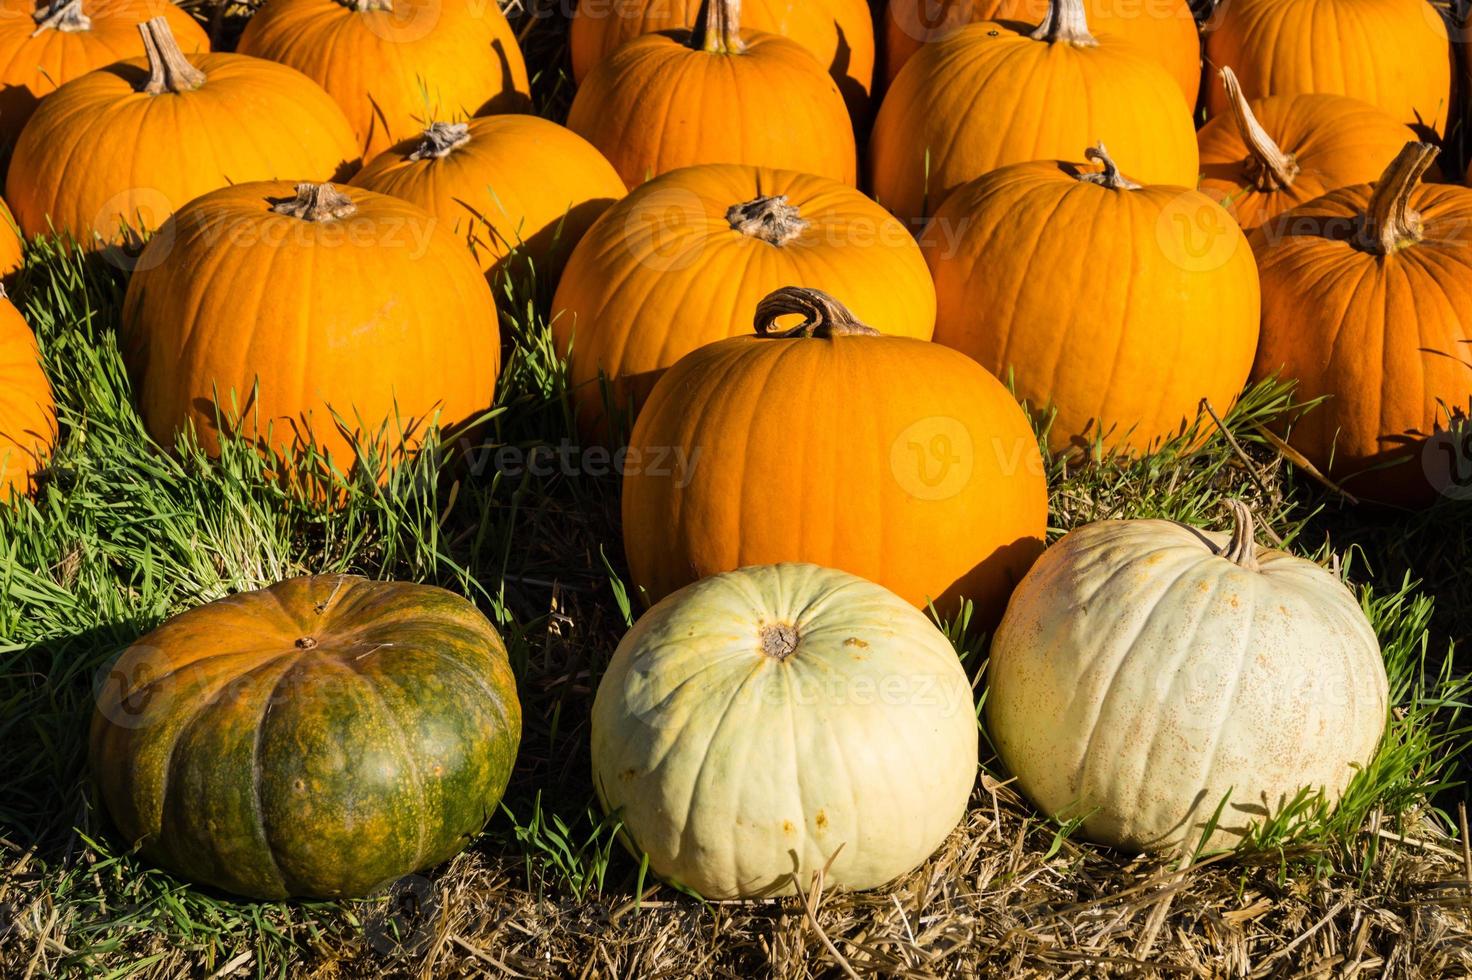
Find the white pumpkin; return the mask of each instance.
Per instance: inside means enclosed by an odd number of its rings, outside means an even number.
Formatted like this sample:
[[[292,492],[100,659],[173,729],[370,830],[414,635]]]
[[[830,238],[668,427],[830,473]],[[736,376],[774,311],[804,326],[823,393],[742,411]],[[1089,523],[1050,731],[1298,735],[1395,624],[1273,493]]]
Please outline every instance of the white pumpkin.
[[[648,854],[652,870],[713,900],[791,894],[831,861],[824,887],[863,889],[879,886],[917,867],[943,842],[965,811],[977,774],[979,733],[971,686],[952,646],[924,615],[890,591],[844,572],[796,563],[750,567],[700,580],[659,602],[625,635],[599,687],[592,714],[592,755],[595,784],[606,810],[619,812],[633,852]]]
[[[1103,521],[1073,531],[1048,550],[1019,585],[994,639],[986,717],[995,746],[1024,791],[1048,814],[1085,818],[1081,830],[1094,841],[1129,848],[1160,849],[1196,843],[1223,800],[1230,797],[1207,844],[1212,849],[1233,847],[1247,829],[1309,787],[1337,800],[1356,769],[1370,760],[1385,729],[1388,683],[1376,636],[1352,594],[1335,575],[1312,562],[1254,545],[1251,513],[1234,500],[1235,532],[1230,537],[1163,520]]]

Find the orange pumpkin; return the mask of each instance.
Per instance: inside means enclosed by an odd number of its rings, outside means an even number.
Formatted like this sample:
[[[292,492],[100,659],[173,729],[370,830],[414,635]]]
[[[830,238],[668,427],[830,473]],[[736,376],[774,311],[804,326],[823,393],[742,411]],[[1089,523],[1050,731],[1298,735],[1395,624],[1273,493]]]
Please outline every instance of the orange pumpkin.
[[[1452,97],[1452,52],[1442,15],[1428,0],[1234,0],[1219,5],[1205,28],[1207,62],[1234,68],[1247,99],[1310,93],[1349,95],[1381,108],[1403,123],[1441,132],[1445,126]],[[1212,116],[1229,110],[1225,93],[1211,86],[1206,104]]]
[[[0,279],[7,280],[23,266],[23,257],[24,243],[15,220],[9,208],[4,202],[0,200]]]
[[[1200,39],[1196,23],[1186,0],[1140,0],[1126,4],[1113,0],[1085,0],[1086,19],[1100,33],[1115,34],[1133,41],[1141,50],[1155,58],[1179,84],[1189,106],[1196,106],[1201,78]],[[1048,0],[892,0],[887,4],[885,61],[886,75],[891,83],[905,63],[923,46],[944,37],[969,24],[984,21],[1019,21],[1031,24],[1042,21],[1048,13]]]
[[[708,165],[678,170],[638,188],[598,221],[573,254],[553,302],[553,329],[560,351],[571,354],[572,378],[585,434],[594,439],[603,434],[603,395],[598,378],[610,379],[613,404],[638,410],[661,374],[684,355],[705,344],[743,333],[751,312],[765,295],[789,283],[842,291],[860,318],[887,324],[891,334],[929,340],[934,327],[934,289],[918,247],[903,226],[857,190],[836,181],[796,172],[728,165]]]
[[[1047,513],[1047,488],[1035,437],[1018,405],[1002,384],[970,359],[938,345],[912,338],[885,336],[858,321],[833,298],[817,290],[788,288],[765,299],[755,309],[756,336],[735,337],[702,347],[681,360],[658,382],[633,432],[626,461],[622,508],[625,545],[631,573],[645,601],[652,602],[699,578],[745,566],[793,561],[821,564],[870,579],[917,606],[933,599],[943,614],[953,614],[961,597],[975,600],[980,622],[995,624],[1012,589],[1041,551]],[[782,331],[777,320],[801,315],[803,323]]]
[[[1288,441],[1315,466],[1355,496],[1408,505],[1425,504],[1439,491],[1466,497],[1468,456],[1459,430],[1472,405],[1472,321],[1467,312],[1472,306],[1472,189],[1417,183],[1437,154],[1430,144],[1410,143],[1375,184],[1341,188],[1259,226],[1250,239],[1259,263],[1263,293],[1262,335],[1252,377],[1278,376],[1296,381],[1299,400],[1327,399],[1292,426]]]
[[[1200,191],[1225,206],[1244,229],[1251,229],[1282,212],[1344,186],[1368,182],[1378,176],[1414,133],[1382,110],[1350,97],[1322,94],[1276,96],[1248,102],[1231,68],[1224,67],[1219,72],[1233,111],[1211,119],[1198,133],[1202,172]]]
[[[52,390],[41,365],[36,339],[19,311],[0,291],[0,504],[30,491],[33,479],[54,447],[57,436],[57,422]]]
[[[938,289],[937,341],[967,353],[996,375],[1011,380],[1016,395],[1044,416],[1055,409],[1047,439],[1055,452],[1101,443],[1108,452],[1146,452],[1195,421],[1203,397],[1221,413],[1236,399],[1248,377],[1258,336],[1259,288],[1252,253],[1242,232],[1216,204],[1198,192],[1170,186],[1140,186],[1125,178],[1100,146],[1086,154],[1103,165],[1102,173],[1051,160],[1012,165],[956,190],[937,213],[923,243]],[[1206,236],[1199,235],[1203,220],[1215,222]],[[955,228],[954,237],[933,231]]]
[[[626,193],[622,180],[600,153],[576,134],[547,120],[527,115],[505,115],[474,119],[467,123],[433,123],[421,137],[406,141],[373,159],[353,180],[352,184],[412,202],[441,220],[470,246],[481,266],[492,279],[508,269],[507,257],[514,253],[528,259],[540,276],[555,284],[562,263],[595,219]]]
[[[432,121],[461,119],[491,113],[528,111],[530,107],[528,74],[516,38],[497,3],[481,0],[268,0],[249,20],[239,43],[239,51],[287,64],[314,79],[339,103],[356,132],[366,160],[419,133]]]
[[[855,116],[862,113],[872,86],[875,61],[875,41],[871,12],[866,0],[745,0],[741,13],[747,28],[788,37],[806,48],[829,69]],[[572,15],[569,42],[574,80],[581,83],[594,67],[625,42],[646,34],[696,27],[701,0],[582,0]]]
[[[284,66],[236,54],[183,55],[163,18],[156,18],[139,28],[148,39],[149,58],[120,62],[73,80],[47,98],[28,123],[17,146],[7,176],[6,195],[26,236],[57,231],[86,244],[131,242],[139,231],[157,229],[179,206],[206,192],[231,183],[280,177],[331,178],[357,160],[356,144],[345,119],[331,99],[306,77]]]
[[[872,180],[876,198],[907,222],[933,214],[948,193],[965,183],[1006,164],[1042,159],[1064,159],[1101,140],[1108,142],[1123,169],[1145,183],[1195,186],[1198,162],[1193,116],[1165,70],[1128,40],[1118,35],[1091,35],[1082,0],[1052,0],[1047,19],[1033,31],[1014,23],[985,22],[967,27],[922,49],[898,76],[878,114],[871,142]]]
[[[140,41],[138,25],[155,17],[164,16],[183,51],[192,54],[209,52],[209,37],[187,13],[166,0],[58,0],[37,5],[34,0],[0,0],[0,99],[0,150],[9,151],[40,100],[63,84],[90,71],[121,60],[145,56],[145,47]]]
[[[786,37],[739,29],[740,0],[702,0],[701,24],[694,30],[645,35],[625,44],[597,66],[578,89],[567,125],[605,153],[630,188],[679,167],[705,163],[740,163],[795,170],[855,183],[857,166],[853,130],[838,86],[808,51]]]
[[[417,443],[431,420],[446,425],[470,419],[491,406],[499,364],[499,330],[493,296],[471,254],[435,219],[410,203],[357,188],[341,192],[329,185],[258,182],[220,189],[188,203],[145,248],[126,294],[120,338],[150,436],[168,446],[178,431],[192,426],[206,451],[218,452],[220,423],[280,454],[298,455],[310,441],[344,473],[353,466],[352,436],[372,444],[384,460]]]

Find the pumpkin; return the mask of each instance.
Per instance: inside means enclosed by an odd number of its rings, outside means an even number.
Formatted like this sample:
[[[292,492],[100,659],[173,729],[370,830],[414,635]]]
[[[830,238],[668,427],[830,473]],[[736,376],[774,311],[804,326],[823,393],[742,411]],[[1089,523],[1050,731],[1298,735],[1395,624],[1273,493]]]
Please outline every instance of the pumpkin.
[[[0,89],[0,149],[8,153],[41,99],[62,85],[90,71],[123,60],[145,56],[146,48],[140,41],[138,25],[159,15],[166,19],[182,50],[192,55],[210,51],[209,38],[191,16],[167,0],[55,0],[38,4],[33,0],[0,0]]]
[[[205,450],[218,453],[221,424],[283,456],[300,455],[310,443],[344,473],[353,463],[354,440],[384,461],[417,444],[431,420],[446,426],[474,417],[491,407],[499,365],[499,325],[491,290],[465,246],[423,210],[397,199],[356,188],[262,182],[221,189],[189,203],[144,249],[126,293],[120,337],[144,421],[152,438],[168,446],[177,431],[192,427]]]
[[[451,121],[490,113],[530,111],[528,74],[517,41],[498,3],[469,0],[268,0],[251,17],[240,40],[239,51],[287,64],[314,79],[339,103],[356,133],[366,160],[421,132],[433,120]]]
[[[1262,335],[1252,377],[1278,376],[1296,381],[1296,400],[1327,399],[1294,424],[1288,439],[1294,448],[1353,495],[1414,506],[1429,501],[1437,491],[1456,492],[1466,455],[1453,453],[1448,464],[1439,430],[1459,427],[1472,404],[1472,323],[1466,312],[1472,302],[1472,244],[1465,231],[1472,226],[1472,189],[1417,183],[1437,156],[1431,144],[1410,143],[1375,184],[1343,188],[1283,214],[1258,228],[1250,239],[1259,264],[1263,293]]]
[[[1123,175],[1101,146],[1085,154],[1103,166],[1102,173],[1063,162],[1039,161],[1005,167],[962,187],[948,198],[925,233],[923,247],[936,282],[938,301],[936,341],[968,354],[998,376],[1010,379],[1016,395],[1041,414],[1057,411],[1048,427],[1048,443],[1056,453],[1101,442],[1105,450],[1124,453],[1148,452],[1163,439],[1184,432],[1196,418],[1203,397],[1223,412],[1240,393],[1251,369],[1259,329],[1260,297],[1252,253],[1243,233],[1217,205],[1202,194],[1179,187],[1136,184]],[[1059,288],[1060,269],[1068,269],[1067,288]]]
[[[877,887],[917,867],[940,846],[965,813],[978,767],[978,735],[970,684],[949,641],[921,613],[887,590],[849,574],[808,564],[778,564],[729,571],[688,586],[650,609],[620,643],[595,697],[591,725],[594,784],[605,809],[618,815],[627,844],[654,872],[712,900],[806,894],[821,870],[825,887],[848,891]]]
[[[554,299],[552,328],[561,354],[571,357],[571,375],[584,432],[591,440],[605,435],[601,378],[610,381],[612,405],[637,411],[662,373],[686,354],[707,343],[745,333],[752,311],[766,294],[790,284],[840,291],[860,319],[886,324],[890,333],[929,340],[934,329],[935,293],[920,250],[904,227],[857,190],[832,180],[797,172],[731,165],[709,165],[678,170],[638,188],[601,218],[574,252]]]
[[[1113,0],[1086,0],[1084,7],[1088,22],[1099,32],[1127,38],[1158,61],[1178,83],[1189,106],[1196,106],[1201,78],[1201,50],[1197,25],[1186,0],[1143,0],[1137,3],[1120,3]],[[923,47],[969,24],[984,21],[1019,21],[1031,24],[1041,22],[1048,13],[1048,0],[889,0],[886,15],[886,75],[891,84],[907,60]]]
[[[157,228],[179,207],[199,195],[231,183],[298,176],[328,179],[357,159],[356,146],[343,115],[321,89],[295,70],[236,54],[183,55],[164,20],[157,17],[139,28],[147,39],[148,58],[119,62],[71,81],[46,99],[21,134],[7,176],[6,195],[26,236],[52,232],[70,235],[82,244],[133,242],[140,232]]]
[[[1219,6],[1205,27],[1207,62],[1234,68],[1247,99],[1315,93],[1351,96],[1381,108],[1401,123],[1441,132],[1447,122],[1452,93],[1452,51],[1442,14],[1426,0],[1236,0]],[[1207,103],[1210,116],[1230,110],[1226,93],[1209,87]]]
[[[1213,118],[1197,133],[1203,174],[1199,189],[1227,209],[1243,228],[1250,230],[1282,212],[1337,188],[1374,180],[1414,133],[1382,110],[1353,98],[1326,94],[1286,95],[1248,101],[1232,69],[1226,66],[1219,72],[1233,111]]]
[[[54,447],[57,436],[57,422],[52,390],[42,367],[36,339],[22,315],[0,290],[0,504],[31,490],[33,479]]]
[[[886,96],[875,123],[871,144],[871,173],[876,199],[905,220],[916,221],[932,214],[954,188],[1007,164],[1042,159],[1067,159],[1082,147],[1106,140],[1124,170],[1145,183],[1195,186],[1199,164],[1192,114],[1164,69],[1127,39],[1116,35],[1090,33],[1082,0],[1052,0],[1047,19],[1033,31],[1016,23],[985,22],[966,27],[922,49],[905,67]]]
[[[0,200],[0,278],[8,280],[23,267],[24,260],[24,243],[14,218],[8,206]]]
[[[641,36],[621,46],[593,70],[576,92],[567,125],[605,153],[630,188],[676,168],[703,163],[741,163],[807,172],[854,184],[857,167],[853,130],[839,88],[808,51],[787,38],[739,28],[740,0],[702,0],[700,25],[693,29]]]
[[[622,180],[600,153],[576,134],[547,120],[527,115],[505,115],[474,119],[467,123],[434,122],[421,136],[406,141],[373,159],[352,181],[354,185],[402,198],[425,209],[466,241],[491,279],[510,269],[513,252],[530,261],[537,273],[554,283],[567,256],[595,219],[626,193]]]
[[[865,0],[745,0],[740,11],[746,25],[753,30],[785,36],[803,46],[829,69],[855,116],[861,115],[867,103],[874,72],[875,42],[871,12]],[[625,42],[646,34],[696,28],[701,0],[587,0],[578,4],[571,18],[569,43],[574,80],[581,83],[594,68]]]
[[[120,654],[101,686],[91,726],[90,757],[100,796],[124,840],[147,859],[184,878],[255,899],[361,897],[404,875],[439,863],[460,852],[494,812],[508,782],[520,741],[521,712],[504,644],[475,605],[441,588],[339,575],[295,578],[194,608],[167,621]]]
[[[1251,825],[1275,817],[1305,789],[1336,801],[1357,770],[1370,762],[1386,724],[1388,683],[1377,639],[1354,596],[1335,575],[1311,562],[1254,545],[1251,514],[1235,500],[1236,527],[1229,536],[1163,520],[1101,521],[1070,532],[1043,555],[1016,591],[991,646],[986,711],[991,740],[1023,791],[1046,813],[1083,820],[1081,831],[1094,841],[1135,850],[1193,847],[1205,836],[1209,850],[1238,845]]]
[[[930,601],[948,615],[963,597],[975,602],[978,622],[995,623],[1011,590],[1041,549],[1047,510],[1045,479],[1035,437],[1017,404],[1002,384],[971,360],[947,348],[914,338],[878,335],[832,297],[813,289],[783,288],[755,308],[756,335],[719,340],[684,357],[659,380],[634,428],[624,466],[622,510],[625,548],[633,581],[647,601],[656,601],[701,577],[754,564],[800,561],[838,568],[874,581],[919,607]],[[802,322],[779,328],[778,321],[794,316]]]

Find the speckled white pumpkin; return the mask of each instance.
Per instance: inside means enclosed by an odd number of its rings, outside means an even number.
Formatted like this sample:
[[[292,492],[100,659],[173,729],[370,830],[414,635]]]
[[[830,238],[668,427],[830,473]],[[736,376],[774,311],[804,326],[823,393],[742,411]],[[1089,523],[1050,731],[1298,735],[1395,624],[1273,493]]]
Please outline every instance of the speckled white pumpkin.
[[[1353,595],[1334,574],[1311,562],[1253,544],[1251,515],[1243,504],[1231,502],[1238,526],[1231,537],[1161,520],[1105,521],[1078,528],[1048,550],[1017,588],[992,646],[987,717],[993,741],[1022,789],[1049,814],[1085,817],[1082,830],[1093,841],[1130,848],[1161,849],[1195,843],[1225,797],[1229,798],[1207,847],[1234,847],[1246,829],[1308,787],[1336,801],[1358,767],[1370,761],[1383,732],[1387,713],[1387,678],[1376,637]]]
[[[713,900],[794,893],[794,873],[804,889],[832,858],[824,887],[864,889],[881,885],[919,866],[945,839],[965,812],[978,767],[978,728],[971,686],[950,643],[922,613],[890,591],[847,573],[803,563],[748,567],[698,581],[657,603],[623,639],[599,687],[592,714],[592,760],[596,788],[606,809],[619,812],[632,850],[648,854],[652,870]]]

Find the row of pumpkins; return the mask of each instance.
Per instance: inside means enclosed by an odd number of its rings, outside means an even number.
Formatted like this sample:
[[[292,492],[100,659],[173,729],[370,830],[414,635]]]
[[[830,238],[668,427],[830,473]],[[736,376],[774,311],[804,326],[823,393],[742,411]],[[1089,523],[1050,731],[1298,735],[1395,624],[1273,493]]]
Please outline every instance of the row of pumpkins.
[[[1203,397],[1224,409],[1252,373],[1287,365],[1308,391],[1342,395],[1292,433],[1310,459],[1374,463],[1384,437],[1427,427],[1425,402],[1452,389],[1420,349],[1455,351],[1457,289],[1472,255],[1457,238],[1472,191],[1419,183],[1436,150],[1412,138],[1404,112],[1264,82],[1273,35],[1242,47],[1200,151],[1220,139],[1222,191],[1195,186],[1198,151],[1184,82],[1155,63],[1165,52],[1091,28],[1080,0],[1052,0],[1035,29],[984,21],[922,48],[895,76],[872,133],[875,202],[855,189],[854,119],[864,111],[802,46],[740,28],[734,0],[703,0],[694,31],[634,37],[585,72],[567,129],[524,115],[468,116],[525,87],[519,54],[494,5],[479,6],[472,61],[500,66],[494,86],[455,60],[455,80],[481,85],[416,135],[400,130],[389,63],[414,65],[415,44],[461,30],[448,4],[267,0],[240,44],[298,69],[239,54],[195,54],[165,13],[141,25],[146,57],[85,73],[44,97],[19,133],[6,192],[27,235],[53,227],[96,247],[157,227],[134,263],[119,332],[145,424],[163,445],[190,425],[213,451],[221,421],[288,455],[310,442],[351,466],[353,434],[411,447],[426,416],[466,420],[492,404],[501,350],[490,277],[522,255],[557,282],[554,329],[579,381],[579,422],[590,439],[611,437],[606,400],[636,413],[629,458],[687,460],[688,469],[632,464],[624,475],[624,535],[632,578],[653,607],[624,639],[601,685],[591,720],[596,790],[656,872],[715,898],[790,892],[827,865],[832,884],[869,888],[907,871],[933,851],[964,812],[979,761],[973,691],[950,646],[918,608],[970,599],[996,633],[987,708],[994,740],[1023,787],[1050,814],[1083,803],[1087,833],[1126,847],[1170,847],[1201,832],[1226,796],[1217,844],[1307,786],[1337,794],[1380,739],[1388,694],[1374,634],[1343,584],[1313,564],[1256,548],[1245,511],[1230,539],[1163,522],[1110,522],[1079,530],[1044,553],[1048,491],[1033,428],[999,374],[1032,406],[1056,409],[1049,441],[1139,452],[1190,424]],[[249,896],[350,895],[451,855],[482,826],[506,786],[520,734],[514,682],[495,630],[464,600],[424,587],[332,577],[295,580],[186,612],[123,654],[98,702],[91,750],[104,801],[126,838],[179,874]],[[6,477],[23,492],[56,435],[48,388],[26,326],[7,304],[0,424],[31,461]],[[1359,119],[1354,147],[1314,156],[1345,118]],[[865,71],[843,32],[833,66]],[[1270,21],[1281,6],[1239,0],[1232,9]],[[1353,329],[1386,355],[1369,365]],[[341,38],[385,44],[371,56]]]

